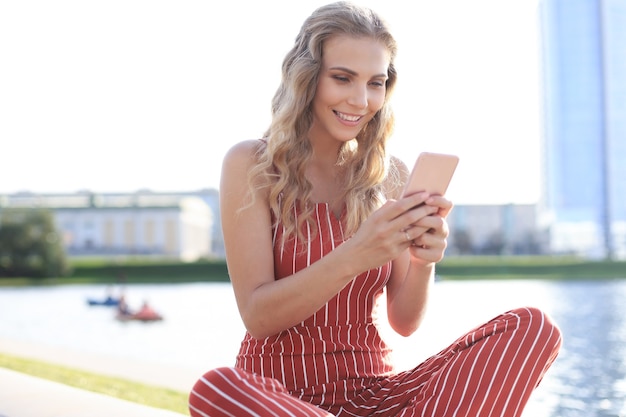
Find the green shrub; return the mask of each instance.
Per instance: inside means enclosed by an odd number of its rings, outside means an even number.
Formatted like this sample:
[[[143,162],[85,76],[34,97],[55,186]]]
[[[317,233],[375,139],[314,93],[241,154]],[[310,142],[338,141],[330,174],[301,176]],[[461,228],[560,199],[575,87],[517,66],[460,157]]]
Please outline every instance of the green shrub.
[[[69,268],[60,233],[56,229],[52,213],[45,209],[18,209],[10,208],[0,210],[0,276],[9,277],[22,277],[41,278],[66,276],[69,272]]]

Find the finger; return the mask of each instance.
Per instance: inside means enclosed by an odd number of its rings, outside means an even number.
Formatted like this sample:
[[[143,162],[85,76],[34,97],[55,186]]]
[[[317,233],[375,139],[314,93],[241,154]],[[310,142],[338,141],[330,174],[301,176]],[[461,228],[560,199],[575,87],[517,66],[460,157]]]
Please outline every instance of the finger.
[[[434,195],[427,198],[425,202],[426,205],[438,207],[438,214],[445,218],[449,214],[453,207],[453,203],[449,200],[444,197],[438,195]]]
[[[443,222],[441,226],[431,228],[417,237],[412,240],[417,246],[436,247],[444,247],[447,245],[447,241],[449,233],[449,231],[447,223]]]
[[[425,233],[417,238],[413,240],[414,246],[420,247],[424,249],[439,250],[445,249],[447,245],[446,237],[434,235],[429,233]]]
[[[444,226],[447,226],[447,224],[444,219],[444,218],[438,215],[428,215],[421,218],[409,225],[406,229],[412,228],[416,230],[411,232],[411,234],[415,238],[426,232],[432,234],[444,234]]]
[[[406,229],[411,237],[411,241],[416,239],[429,230],[429,227],[411,225],[410,227]]]
[[[416,246],[411,246],[409,249],[412,256],[414,257],[430,263],[436,263],[442,260],[444,252],[439,249],[434,249],[426,247]]]
[[[437,233],[432,229],[429,231],[422,234],[413,240],[414,245],[426,249],[444,250],[447,246],[447,239],[448,235],[446,227],[442,227]]]
[[[425,201],[425,204],[430,205],[437,206],[441,208],[451,208],[453,205],[452,201],[443,196],[437,195],[432,195],[428,197],[427,197]]]
[[[396,201],[396,203],[393,208],[392,214],[394,219],[401,216],[407,212],[420,206],[422,206],[429,197],[429,194],[425,192],[421,192],[419,193],[413,194]]]
[[[419,222],[431,215],[436,214],[439,208],[435,206],[420,205],[422,206],[412,208],[394,220],[399,224],[401,228],[408,228],[419,224]]]
[[[437,229],[430,229],[416,237],[412,241],[414,246],[420,247],[424,249],[432,249],[437,250],[444,251],[447,246],[447,242],[448,232],[447,225],[444,224],[441,228]],[[412,230],[410,233],[414,233]]]
[[[436,221],[428,221],[426,220],[431,214],[436,212],[437,208],[424,205],[418,208],[413,209],[392,221],[392,229],[399,230],[403,232],[408,232],[412,240],[427,232],[434,226],[436,227],[439,223]]]
[[[416,240],[420,238],[420,236],[428,231],[428,228],[424,227],[414,226],[409,227],[401,230],[404,237],[405,238],[400,240],[404,243],[407,243],[411,245],[415,244]]]

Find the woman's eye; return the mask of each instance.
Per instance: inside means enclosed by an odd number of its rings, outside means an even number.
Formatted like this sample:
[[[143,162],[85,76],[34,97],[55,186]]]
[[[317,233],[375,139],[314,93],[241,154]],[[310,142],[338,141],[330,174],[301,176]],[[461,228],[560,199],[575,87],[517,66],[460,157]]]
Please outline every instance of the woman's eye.
[[[335,75],[334,78],[339,81],[342,82],[347,82],[349,81],[348,77],[337,75]]]

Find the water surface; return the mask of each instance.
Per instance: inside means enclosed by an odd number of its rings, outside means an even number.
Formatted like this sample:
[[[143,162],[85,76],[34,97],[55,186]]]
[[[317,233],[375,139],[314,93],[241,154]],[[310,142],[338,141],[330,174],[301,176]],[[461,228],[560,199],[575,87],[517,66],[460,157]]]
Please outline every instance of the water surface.
[[[396,349],[396,360],[400,369],[412,367],[449,344],[466,331],[508,309],[528,305],[540,307],[553,317],[563,332],[564,344],[560,355],[533,396],[525,412],[524,417],[626,417],[626,280],[577,282],[520,280],[516,281],[445,281],[436,283],[427,316],[421,328],[410,338],[398,337],[385,325],[381,332]],[[244,330],[239,318],[230,285],[223,283],[169,285],[128,285],[124,289],[131,306],[138,307],[145,298],[165,317],[165,321],[153,323],[122,323],[115,320],[113,308],[87,306],[86,297],[104,297],[107,287],[98,285],[73,285],[45,288],[0,288],[0,338],[64,347],[136,360],[155,362],[203,372],[214,367],[232,365]]]

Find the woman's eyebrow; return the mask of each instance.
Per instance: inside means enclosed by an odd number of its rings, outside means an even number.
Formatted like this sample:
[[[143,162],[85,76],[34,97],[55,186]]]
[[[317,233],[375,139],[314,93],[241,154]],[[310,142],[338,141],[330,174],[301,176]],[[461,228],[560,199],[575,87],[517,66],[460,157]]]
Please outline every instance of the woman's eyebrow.
[[[357,76],[359,74],[356,72],[348,68],[340,66],[336,66],[334,67],[330,67],[329,70],[339,70],[350,74],[351,75]],[[388,74],[384,73],[382,73],[373,76],[370,78],[386,78]]]

